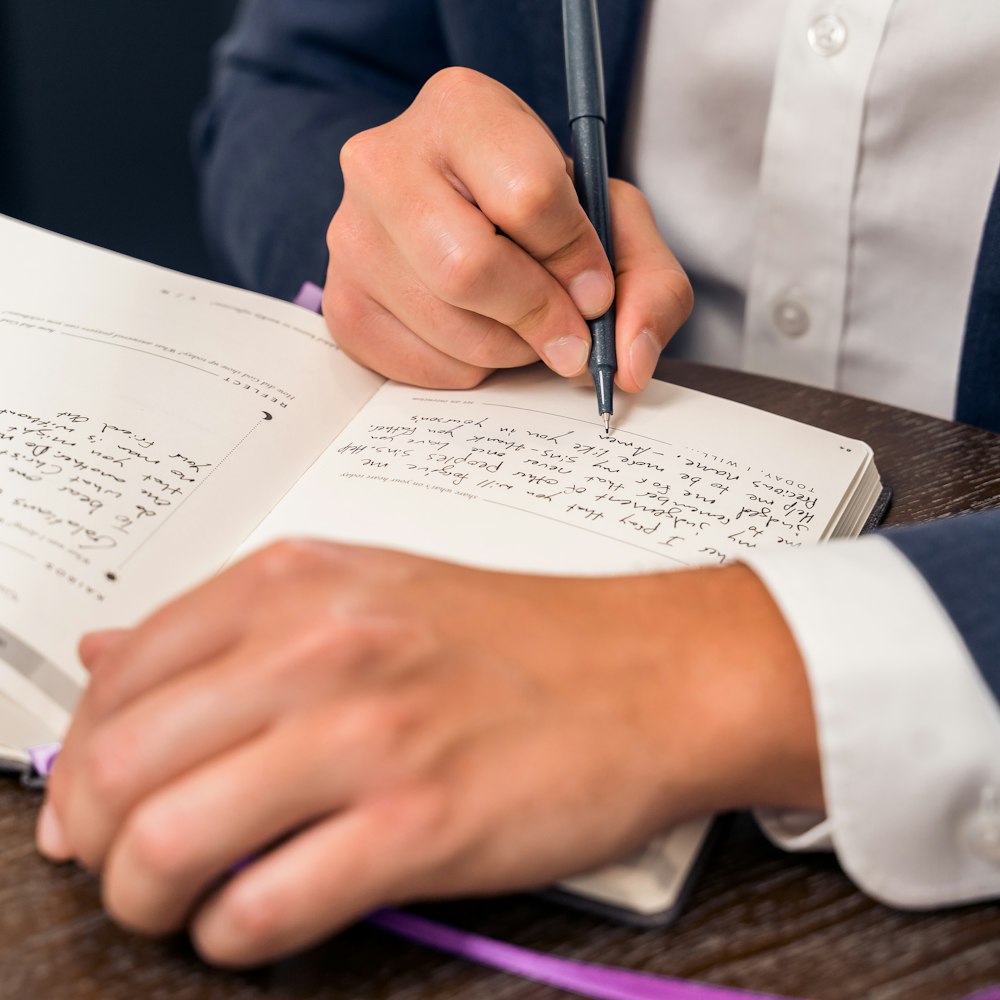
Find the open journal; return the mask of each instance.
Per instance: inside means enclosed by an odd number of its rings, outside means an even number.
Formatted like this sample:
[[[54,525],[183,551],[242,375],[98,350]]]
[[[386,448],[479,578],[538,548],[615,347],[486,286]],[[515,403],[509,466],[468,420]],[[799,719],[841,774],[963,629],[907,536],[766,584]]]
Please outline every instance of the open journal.
[[[15,764],[27,746],[59,739],[87,680],[74,651],[83,631],[131,623],[249,549],[277,537],[306,534],[391,547],[496,569],[563,574],[617,574],[730,562],[755,547],[804,545],[860,532],[882,492],[870,449],[863,443],[667,383],[655,383],[637,398],[619,394],[611,434],[604,434],[589,379],[572,385],[539,368],[496,376],[472,392],[434,391],[387,382],[353,362],[330,341],[321,318],[296,306],[118,256],[0,217],[0,741]],[[705,820],[665,833],[638,856],[564,884],[568,892],[651,919],[674,908],[709,827]]]

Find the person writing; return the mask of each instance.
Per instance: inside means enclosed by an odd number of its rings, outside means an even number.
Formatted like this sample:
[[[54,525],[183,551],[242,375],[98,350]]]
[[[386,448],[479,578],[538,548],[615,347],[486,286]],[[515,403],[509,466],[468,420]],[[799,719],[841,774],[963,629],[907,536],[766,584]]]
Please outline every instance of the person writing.
[[[1000,895],[1000,511],[989,511],[808,551],[755,554],[747,564],[596,581],[489,573],[394,553],[294,539],[253,555],[126,632],[86,636],[80,651],[93,676],[56,767],[38,829],[41,851],[101,871],[108,911],[129,928],[160,934],[188,925],[200,953],[218,964],[250,964],[303,947],[384,903],[539,886],[627,852],[670,823],[718,809],[758,808],[767,832],[791,849],[830,846],[862,889],[898,907],[937,906]],[[613,170],[632,179],[611,182],[616,276],[576,199],[568,164],[558,5],[536,4],[518,20],[507,6],[468,0],[249,1],[224,43],[198,142],[210,235],[233,280],[289,298],[304,279],[325,280],[324,317],[344,351],[388,377],[419,385],[472,388],[496,369],[542,361],[560,376],[583,372],[589,348],[586,320],[617,304],[618,389],[641,392],[667,342],[681,355],[824,385],[1000,430],[1000,197],[993,195],[1000,155],[1000,14],[984,2],[954,12],[930,3],[881,0],[847,12],[800,0],[749,4],[616,1],[601,8]]]

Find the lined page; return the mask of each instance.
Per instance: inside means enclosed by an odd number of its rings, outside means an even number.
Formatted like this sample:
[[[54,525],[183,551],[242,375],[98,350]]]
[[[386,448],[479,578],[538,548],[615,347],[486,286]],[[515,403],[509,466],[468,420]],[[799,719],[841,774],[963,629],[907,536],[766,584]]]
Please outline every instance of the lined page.
[[[383,380],[357,367],[332,345],[321,318],[291,305],[175,273],[102,251],[0,217],[0,562],[0,685],[58,731],[85,681],[74,647],[82,631],[108,625],[127,625],[217,568]]]
[[[871,450],[862,443],[694,391],[655,382],[637,398],[619,394],[610,436],[597,419],[593,388],[585,379],[571,385],[541,369],[499,375],[473,392],[431,392],[387,383],[251,538],[247,548],[286,534],[309,534],[398,548],[481,566],[550,573],[603,574],[730,562],[750,549],[810,544],[822,539],[847,490],[871,460]]]

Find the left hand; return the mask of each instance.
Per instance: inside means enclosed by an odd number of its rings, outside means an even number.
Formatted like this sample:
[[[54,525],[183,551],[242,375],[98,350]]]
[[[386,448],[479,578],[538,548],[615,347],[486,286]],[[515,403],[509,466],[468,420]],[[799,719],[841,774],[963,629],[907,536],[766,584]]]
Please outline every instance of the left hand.
[[[385,551],[306,541],[279,543],[253,555],[122,634],[85,638],[80,652],[93,677],[56,764],[39,828],[39,846],[52,858],[74,858],[101,875],[106,906],[115,920],[145,933],[168,933],[189,924],[196,947],[210,960],[222,964],[255,964],[303,947],[381,905],[416,899],[534,888],[624,854],[672,822],[719,809],[757,804],[804,806],[821,804],[815,739],[809,697],[795,645],[762,584],[743,566],[611,579],[570,579],[485,572]]]

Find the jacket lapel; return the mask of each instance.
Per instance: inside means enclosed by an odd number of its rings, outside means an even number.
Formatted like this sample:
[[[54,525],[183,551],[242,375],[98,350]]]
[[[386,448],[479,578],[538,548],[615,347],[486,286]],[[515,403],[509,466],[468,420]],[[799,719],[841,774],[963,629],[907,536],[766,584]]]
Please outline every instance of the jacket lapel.
[[[1000,177],[998,177],[986,221],[969,304],[960,370],[955,416],[957,420],[1000,432]]]
[[[569,148],[561,5],[560,0],[438,0],[442,26],[450,51],[463,54],[471,65],[505,84],[532,106],[552,130],[565,150]],[[630,89],[645,0],[600,0],[599,8],[608,113],[609,159],[614,170],[623,137]]]
[[[623,140],[628,117],[630,99],[637,68],[637,52],[642,41],[644,16],[646,8],[646,0],[604,0],[599,10],[602,40],[602,54],[606,79],[607,135],[610,170],[612,174],[620,175],[619,165]]]

